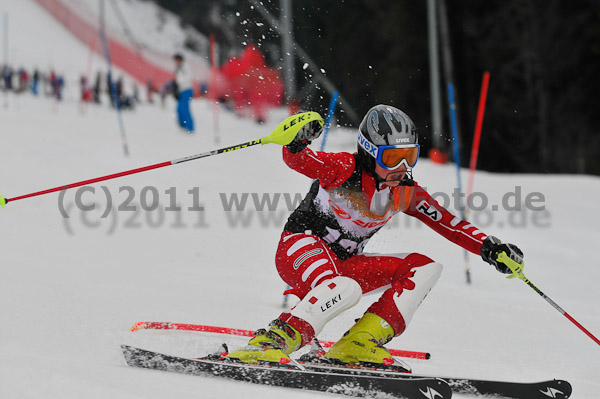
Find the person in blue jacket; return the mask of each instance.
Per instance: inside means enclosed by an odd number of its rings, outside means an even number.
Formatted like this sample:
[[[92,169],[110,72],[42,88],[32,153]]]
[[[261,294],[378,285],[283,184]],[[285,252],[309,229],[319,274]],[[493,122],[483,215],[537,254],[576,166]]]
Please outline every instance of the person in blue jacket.
[[[179,125],[189,133],[194,133],[194,121],[190,109],[190,102],[193,97],[193,79],[191,74],[184,62],[184,57],[178,53],[173,56],[175,64],[174,94],[177,100],[177,113]]]

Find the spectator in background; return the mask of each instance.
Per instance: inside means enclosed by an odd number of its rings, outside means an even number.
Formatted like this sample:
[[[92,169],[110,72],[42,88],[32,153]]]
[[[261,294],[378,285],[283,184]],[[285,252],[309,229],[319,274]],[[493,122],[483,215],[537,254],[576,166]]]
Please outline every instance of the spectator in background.
[[[56,97],[57,101],[62,101],[63,97],[63,90],[65,82],[63,76],[61,75],[55,75],[55,79],[52,81],[52,85],[54,89],[54,94]]]
[[[48,82],[50,86],[51,91],[51,95],[57,99],[57,101],[62,101],[62,92],[64,85],[64,79],[62,76],[55,73],[52,69],[48,78]]]
[[[29,79],[29,75],[26,70],[22,67],[18,69],[18,86],[16,91],[17,93],[21,93],[26,92]]]
[[[115,89],[116,95],[119,100],[119,104],[122,106],[124,98],[123,84],[123,80],[121,76],[114,82],[115,86]]]
[[[153,103],[153,99],[154,87],[152,79],[148,78],[146,84],[146,96],[147,102],[152,104]]]
[[[120,77],[116,80],[115,85],[116,93],[119,100],[119,105],[122,109],[126,110],[130,110],[134,108],[135,102],[134,97],[126,94],[124,90],[124,86],[123,77]]]
[[[47,95],[55,97],[56,95],[56,90],[55,83],[57,80],[57,76],[54,71],[55,70],[51,70],[49,75],[47,77],[47,89],[46,93]]]
[[[112,78],[110,71],[109,71],[106,76],[106,94],[108,95],[110,103],[112,107],[116,107],[116,100],[117,92],[116,94],[117,89],[115,81]]]
[[[12,85],[13,71],[11,67],[7,64],[5,64],[3,70],[3,74],[4,90],[9,91],[13,90],[12,89]]]
[[[90,86],[89,88],[88,80],[86,76],[82,75],[80,78],[80,93],[81,99],[80,97],[81,102],[86,103],[90,102],[92,98],[92,92]]]
[[[102,79],[101,72],[97,72],[96,79],[94,85],[92,89],[93,101],[98,104],[102,103],[101,102],[100,98],[101,86],[101,81]]]
[[[139,93],[139,89],[137,84],[135,82],[133,85],[133,93],[132,97],[133,103],[140,103]]]
[[[189,133],[194,133],[194,123],[190,109],[190,102],[193,97],[193,78],[188,68],[184,63],[184,59],[182,55],[178,53],[173,56],[175,64],[175,69],[174,73],[175,77],[174,82],[174,93],[177,100],[177,113],[179,125]]]
[[[31,90],[34,95],[37,96],[38,94],[38,86],[40,77],[40,73],[39,72],[36,67],[36,69],[34,69],[31,86]]]

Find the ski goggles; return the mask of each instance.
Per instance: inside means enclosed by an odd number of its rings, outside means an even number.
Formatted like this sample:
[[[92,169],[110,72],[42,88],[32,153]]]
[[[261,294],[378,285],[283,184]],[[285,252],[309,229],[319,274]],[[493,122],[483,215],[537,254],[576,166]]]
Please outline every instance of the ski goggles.
[[[415,166],[418,160],[420,149],[419,144],[409,144],[387,145],[377,146],[368,141],[359,129],[358,141],[359,145],[376,160],[377,164],[383,168],[389,170],[393,170],[404,164],[407,169]]]

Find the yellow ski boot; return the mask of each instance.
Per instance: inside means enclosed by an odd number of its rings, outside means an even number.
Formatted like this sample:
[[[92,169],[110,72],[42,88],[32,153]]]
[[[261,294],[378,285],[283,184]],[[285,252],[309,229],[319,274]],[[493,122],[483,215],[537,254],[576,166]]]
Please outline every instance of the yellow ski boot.
[[[383,345],[391,340],[394,336],[394,330],[385,320],[376,314],[367,312],[363,316],[349,331],[345,333],[343,337],[331,347],[324,357],[333,363],[342,364],[362,365],[370,367],[387,368],[410,372],[410,367],[402,362],[396,361],[387,349]]]
[[[246,347],[227,354],[225,357],[232,360],[247,363],[273,363],[286,364],[291,362],[288,355],[300,348],[302,343],[302,338],[300,333],[289,324],[277,319],[269,324],[269,330],[261,329],[256,331]]]

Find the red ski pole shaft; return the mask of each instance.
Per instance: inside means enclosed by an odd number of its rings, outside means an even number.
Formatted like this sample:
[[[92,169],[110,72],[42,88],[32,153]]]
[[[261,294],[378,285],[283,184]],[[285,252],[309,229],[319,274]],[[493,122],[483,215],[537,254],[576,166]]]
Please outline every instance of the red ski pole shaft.
[[[215,150],[182,158],[142,167],[104,176],[90,179],[78,182],[60,186],[31,193],[11,198],[4,198],[0,197],[0,203],[3,207],[6,203],[32,197],[44,195],[50,193],[108,180],[130,175],[177,164],[214,155],[232,151],[260,144],[262,139],[260,139],[240,144]]]
[[[600,346],[600,340],[578,322],[557,304],[550,298],[546,295],[530,281],[524,276],[521,279],[536,292],[541,296],[557,310],[587,335],[595,342]]]
[[[130,170],[109,175],[95,178],[74,183],[69,184],[40,191],[27,194],[12,198],[6,198],[5,201],[6,203],[37,196],[44,195],[50,193],[64,190],[85,185],[116,178],[162,167],[171,165],[171,162],[166,162],[139,168]]]

